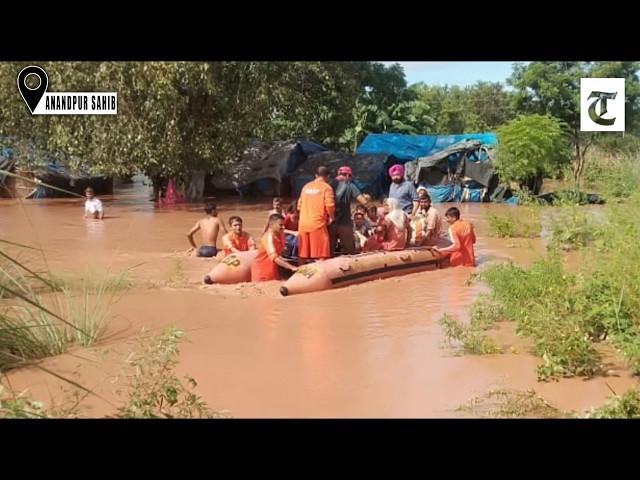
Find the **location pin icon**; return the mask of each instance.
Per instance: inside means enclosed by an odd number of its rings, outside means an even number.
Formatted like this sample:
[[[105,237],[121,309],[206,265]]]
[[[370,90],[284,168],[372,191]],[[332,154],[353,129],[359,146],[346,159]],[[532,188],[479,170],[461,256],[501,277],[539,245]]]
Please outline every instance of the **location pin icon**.
[[[48,86],[48,77],[45,71],[41,67],[35,66],[28,66],[21,70],[18,76],[17,82],[20,93],[32,114],[46,91]],[[27,78],[33,75],[39,79],[39,83],[37,87],[33,88],[28,87],[26,83]]]

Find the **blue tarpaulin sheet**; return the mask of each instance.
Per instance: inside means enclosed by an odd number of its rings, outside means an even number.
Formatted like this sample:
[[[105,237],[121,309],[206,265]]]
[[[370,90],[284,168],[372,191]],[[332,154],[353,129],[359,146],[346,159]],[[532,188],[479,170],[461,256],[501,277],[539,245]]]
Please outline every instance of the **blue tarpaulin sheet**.
[[[442,203],[454,201],[454,190],[453,185],[437,185],[439,186],[422,185],[427,188],[429,195],[431,198],[433,203]]]
[[[465,202],[478,203],[483,201],[483,197],[485,192],[485,188],[464,188],[459,185],[455,184],[436,185],[420,184],[427,189],[433,203],[460,202]]]
[[[476,133],[449,135],[412,135],[384,133],[382,134],[368,134],[355,152],[359,154],[378,154],[383,153],[392,155],[403,162],[415,160],[421,157],[429,156],[454,144],[466,140],[479,140],[486,145],[496,145],[498,141],[496,133]]]

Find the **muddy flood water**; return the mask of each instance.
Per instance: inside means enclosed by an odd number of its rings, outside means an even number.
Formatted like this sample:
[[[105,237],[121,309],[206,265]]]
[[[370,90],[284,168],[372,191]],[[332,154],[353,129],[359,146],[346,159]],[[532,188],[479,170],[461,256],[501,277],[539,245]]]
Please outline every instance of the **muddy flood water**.
[[[590,379],[569,379],[547,383],[537,383],[534,368],[541,361],[530,354],[528,341],[515,336],[512,325],[503,324],[494,336],[508,353],[484,356],[462,356],[446,345],[438,321],[445,312],[467,320],[469,306],[484,287],[476,283],[468,284],[473,268],[449,268],[361,284],[345,288],[284,298],[279,295],[277,281],[258,285],[204,286],[201,280],[216,260],[187,257],[187,232],[202,215],[202,205],[183,205],[161,208],[148,201],[149,189],[138,182],[103,198],[106,214],[104,222],[83,219],[83,199],[0,200],[0,238],[43,248],[49,268],[53,273],[91,274],[117,273],[134,266],[129,275],[133,285],[112,307],[113,316],[106,338],[90,349],[75,349],[67,354],[44,360],[42,364],[96,391],[102,398],[86,397],[80,414],[90,417],[114,414],[119,386],[114,378],[131,348],[130,342],[144,327],[158,331],[171,324],[187,333],[188,341],[181,344],[179,375],[191,374],[198,382],[197,391],[211,408],[242,418],[462,417],[456,407],[495,388],[532,389],[559,409],[580,411],[601,404],[613,389],[619,394],[636,383],[619,359],[608,359],[609,376]],[[488,238],[482,212],[516,207],[486,204],[461,204],[462,217],[476,223],[479,268],[490,261],[509,258],[527,266],[545,251],[541,241]],[[245,227],[257,240],[264,225],[270,200],[214,199],[223,220],[235,213],[243,218]],[[62,383],[41,371],[29,368],[10,372],[9,378],[14,390],[28,389],[34,397],[47,403],[60,398]],[[435,205],[443,213],[447,205]]]

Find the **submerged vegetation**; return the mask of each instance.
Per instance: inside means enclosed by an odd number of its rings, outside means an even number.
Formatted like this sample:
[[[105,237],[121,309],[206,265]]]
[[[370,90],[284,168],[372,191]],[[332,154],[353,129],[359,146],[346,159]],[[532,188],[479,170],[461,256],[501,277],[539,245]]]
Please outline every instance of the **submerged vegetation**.
[[[608,198],[617,200],[596,209],[560,202],[560,206],[540,207],[550,218],[550,231],[547,254],[527,269],[510,262],[490,264],[476,276],[490,288],[489,296],[481,300],[490,319],[515,322],[517,334],[532,339],[532,352],[542,359],[536,371],[540,380],[574,376],[590,377],[603,372],[601,344],[610,344],[623,356],[634,373],[640,375],[640,253],[637,247],[640,235],[640,177],[631,166],[638,158],[622,157],[616,163],[610,158],[595,157],[588,165],[587,174],[592,186]],[[447,338],[454,337],[463,343],[464,348],[477,354],[479,342],[473,319],[468,326],[455,326],[446,317],[442,322]],[[579,262],[570,269],[563,260],[563,251],[578,250]],[[506,217],[492,223],[512,224],[513,217]],[[592,171],[608,173],[590,176]],[[624,177],[624,189],[617,188]]]
[[[179,352],[178,345],[184,338],[184,333],[171,327],[154,336],[144,331],[135,339],[135,343],[126,360],[122,374],[111,381],[122,387],[118,394],[124,400],[114,415],[115,418],[229,418],[228,412],[219,412],[211,410],[206,404],[194,391],[197,384],[193,378],[188,376],[183,381],[175,373]],[[77,418],[79,414],[79,405],[82,399],[93,392],[75,389],[64,396],[62,403],[45,408],[44,402],[33,400],[27,391],[15,392],[7,382],[0,381],[0,418]]]

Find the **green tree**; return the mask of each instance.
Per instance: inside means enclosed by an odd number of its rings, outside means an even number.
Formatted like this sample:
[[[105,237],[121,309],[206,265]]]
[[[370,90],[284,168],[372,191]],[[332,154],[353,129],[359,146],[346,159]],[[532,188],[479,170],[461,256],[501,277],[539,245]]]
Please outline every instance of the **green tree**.
[[[528,64],[514,64],[512,77],[507,82],[515,88],[514,106],[519,113],[527,113],[548,114],[560,119],[568,126],[574,159],[573,169],[574,179],[578,182],[583,172],[586,153],[597,137],[595,132],[580,132],[580,79],[588,77],[616,77],[625,78],[626,100],[625,106],[627,130],[637,129],[640,118],[640,84],[637,73],[640,66],[640,62],[532,62]]]
[[[358,82],[361,90],[354,103],[351,119],[351,125],[345,129],[340,142],[342,146],[354,150],[362,139],[368,133],[378,133],[389,132],[411,134],[422,134],[427,132],[434,123],[429,106],[420,101],[414,91],[407,88],[403,69],[398,63],[387,67],[381,63],[359,64]]]
[[[499,144],[494,162],[497,170],[503,181],[518,181],[521,186],[528,185],[536,185],[533,189],[535,194],[541,185],[537,179],[541,179],[543,175],[548,175],[556,173],[569,161],[569,155],[566,135],[559,120],[551,116],[534,114],[526,116],[520,116],[498,129]]]
[[[462,133],[466,126],[464,117],[465,107],[460,94],[462,90],[458,87],[438,86],[428,86],[422,82],[412,85],[410,88],[416,96],[418,101],[429,107],[434,122],[429,131],[424,133],[445,134],[449,134]]]
[[[468,108],[478,117],[477,131],[492,131],[516,117],[512,103],[512,93],[506,90],[502,84],[498,82],[486,82],[480,81],[473,85],[465,88]]]
[[[499,83],[479,82],[474,85],[463,88],[456,86],[428,86],[423,83],[414,84],[409,88],[416,93],[418,101],[429,106],[432,115],[436,120],[433,129],[433,133],[446,134],[457,134],[469,132],[491,131],[515,117],[511,101],[511,94]]]
[[[280,139],[300,137],[310,138],[330,146],[337,146],[340,137],[352,121],[352,108],[361,91],[361,77],[365,68],[361,62],[265,62],[253,64],[253,69],[258,78],[251,79],[253,83],[260,91],[251,103],[254,107],[260,105],[261,99],[265,108],[261,113],[261,118],[253,124],[259,125],[253,133],[257,137],[267,139]]]
[[[141,172],[151,177],[190,176],[192,172],[202,170],[214,173],[225,160],[237,156],[252,138],[272,140],[303,136],[335,144],[351,121],[353,106],[360,92],[361,79],[369,74],[369,64],[353,62],[47,62],[40,64],[49,74],[49,91],[118,91],[118,116],[30,116],[16,88],[16,75],[27,63],[0,63],[0,110],[4,113],[0,126],[0,137],[12,139],[19,158],[26,158],[27,144],[34,144],[43,151],[64,152],[72,157],[72,167],[86,166],[95,173],[126,175]]]

